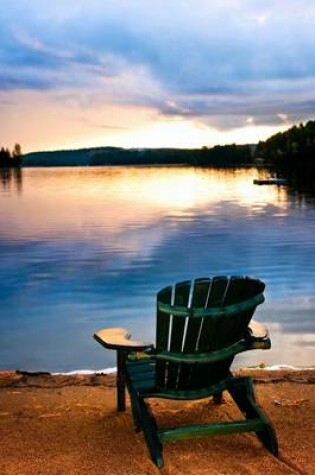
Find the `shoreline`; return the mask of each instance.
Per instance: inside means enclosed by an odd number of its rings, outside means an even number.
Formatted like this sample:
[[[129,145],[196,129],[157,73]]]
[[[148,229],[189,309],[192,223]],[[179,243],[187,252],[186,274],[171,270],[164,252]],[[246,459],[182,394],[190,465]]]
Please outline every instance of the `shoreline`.
[[[34,371],[6,369],[0,369],[0,388],[6,384],[10,385],[18,384],[23,380],[26,386],[28,381],[35,379],[51,380],[51,382],[64,379],[71,379],[74,381],[86,380],[87,384],[96,379],[106,380],[115,379],[117,370],[116,366],[97,370],[83,369],[74,370],[67,372]],[[232,369],[233,374],[241,376],[251,376],[256,381],[261,381],[265,379],[269,381],[288,380],[293,380],[298,379],[313,384],[315,377],[315,367],[301,367],[286,365],[258,366],[251,366]]]
[[[275,426],[280,446],[279,458],[272,456],[251,433],[219,437],[208,437],[164,445],[165,467],[159,471],[150,460],[142,434],[134,433],[129,398],[126,412],[116,412],[116,374],[71,374],[64,375],[41,372],[34,373],[0,370],[0,430],[1,444],[0,475],[47,475],[83,475],[90,474],[123,475],[262,475],[310,475],[314,473],[315,455],[313,444],[315,433],[315,369],[283,369],[243,368],[233,372],[242,376],[247,375],[254,379],[255,391],[258,402]],[[241,418],[229,395],[224,393],[223,405],[215,406],[210,398],[194,401],[170,401],[153,399],[150,405],[164,427],[191,423],[211,421],[223,422]]]
[[[51,373],[43,371],[32,372],[17,370],[0,370],[0,389],[19,387],[20,388],[53,388],[71,386],[101,386],[109,388],[115,388],[116,384],[116,368],[110,368],[98,371],[86,370],[73,371],[66,373]],[[315,384],[315,368],[304,368],[277,366],[266,368],[256,367],[246,367],[233,370],[233,374],[237,376],[250,376],[253,380],[255,384],[291,382],[302,384]]]
[[[62,371],[30,370],[24,369],[0,368],[0,375],[3,373],[22,373],[31,375],[44,374],[55,376],[59,375],[66,376],[105,374],[114,374],[118,371],[116,366],[114,367],[107,367],[99,369],[79,368],[73,370],[67,371]],[[255,371],[257,370],[267,372],[281,371],[290,372],[296,372],[315,371],[315,366],[297,366],[282,364],[274,364],[270,366],[266,366],[265,364],[259,364],[257,365],[232,368],[232,372],[247,371]]]

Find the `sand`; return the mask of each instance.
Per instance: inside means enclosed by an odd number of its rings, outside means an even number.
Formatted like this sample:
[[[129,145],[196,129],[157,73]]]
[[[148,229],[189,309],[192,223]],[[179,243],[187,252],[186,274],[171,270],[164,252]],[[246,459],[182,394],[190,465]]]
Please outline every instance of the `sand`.
[[[159,474],[170,475],[301,474],[315,474],[315,371],[282,371],[272,372],[256,370],[244,370],[240,373],[251,374],[254,378],[257,399],[274,424],[279,439],[280,455],[276,458],[269,454],[254,435],[250,434],[206,438],[166,444],[164,449],[165,467],[159,471],[149,458],[142,434],[136,434],[133,430],[129,401],[126,413],[117,413],[115,406],[115,375],[68,376],[54,376],[47,374],[32,374],[0,371],[0,475],[62,474],[147,475]],[[173,402],[157,400],[152,400],[152,409],[163,426],[200,421],[226,421],[239,417],[238,410],[226,394],[222,406],[215,406],[210,399],[190,402]]]

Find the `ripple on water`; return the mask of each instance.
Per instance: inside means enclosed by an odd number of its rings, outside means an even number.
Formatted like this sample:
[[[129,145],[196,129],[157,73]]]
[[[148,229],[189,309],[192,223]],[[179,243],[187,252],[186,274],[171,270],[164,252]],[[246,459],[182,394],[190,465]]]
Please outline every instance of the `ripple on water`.
[[[315,201],[285,188],[255,187],[251,183],[258,171],[254,169],[226,170],[211,170],[191,168],[101,168],[25,169],[19,187],[0,191],[0,277],[1,281],[0,358],[2,366],[31,370],[67,371],[85,367],[95,368],[114,365],[114,355],[97,347],[91,336],[96,329],[108,325],[128,326],[138,339],[153,340],[155,329],[155,293],[164,285],[188,278],[218,274],[245,274],[259,277],[266,282],[266,302],[257,310],[257,318],[271,325],[273,344],[272,351],[243,355],[240,361],[249,364],[264,359],[270,364],[309,364],[314,355],[314,322],[315,269],[313,251],[315,220]]]

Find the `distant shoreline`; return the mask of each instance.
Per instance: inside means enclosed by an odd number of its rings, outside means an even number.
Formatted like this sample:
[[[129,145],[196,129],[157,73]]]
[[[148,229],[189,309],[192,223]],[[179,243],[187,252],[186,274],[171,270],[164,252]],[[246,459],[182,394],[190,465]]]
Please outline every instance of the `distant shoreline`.
[[[21,160],[21,166],[114,166],[221,166],[229,166],[248,165],[253,162],[253,155],[256,145],[241,145],[231,144],[233,145],[217,146],[210,148],[205,147],[197,149],[157,148],[137,148],[127,149],[115,147],[102,147],[86,149],[68,150],[41,152],[35,152],[22,155]]]
[[[268,163],[261,165],[257,165],[256,163],[252,163],[236,165],[224,164],[226,165],[215,165],[213,164],[203,165],[184,163],[179,164],[165,163],[157,164],[159,163],[151,164],[153,163],[143,164],[145,163],[123,164],[120,163],[118,164],[91,165],[89,164],[83,165],[79,164],[75,164],[71,165],[67,164],[62,164],[58,165],[54,164],[40,165],[22,165],[21,167],[22,169],[37,168],[88,168],[116,167],[115,168],[123,167],[134,168],[132,167],[141,168],[182,168],[186,167],[199,168],[226,168],[230,169],[241,168],[270,168],[275,165]]]

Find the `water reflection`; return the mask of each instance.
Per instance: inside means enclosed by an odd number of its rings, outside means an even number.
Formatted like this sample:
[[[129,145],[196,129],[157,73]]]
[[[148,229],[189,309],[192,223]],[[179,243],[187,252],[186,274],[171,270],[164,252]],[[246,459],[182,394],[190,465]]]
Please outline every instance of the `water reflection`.
[[[123,168],[104,168],[26,169],[23,173],[23,195],[18,197],[12,188],[9,194],[7,189],[0,194],[0,266],[2,313],[0,324],[0,357],[3,365],[14,368],[58,370],[69,370],[82,367],[97,368],[114,365],[113,355],[97,347],[90,337],[94,330],[107,325],[121,325],[129,327],[140,338],[151,341],[154,337],[154,302],[156,290],[170,283],[187,278],[217,274],[246,274],[258,276],[267,283],[266,304],[259,308],[258,318],[269,323],[273,330],[273,351],[246,355],[246,363],[260,362],[310,365],[314,360],[314,293],[315,289],[313,247],[315,207],[310,201],[302,208],[297,203],[290,187],[255,187],[252,182],[257,175],[257,169],[220,170],[185,168]]]
[[[25,170],[25,200],[18,202],[15,209],[1,209],[5,220],[13,212],[23,214],[23,221],[20,216],[15,221],[19,237],[32,233],[34,238],[37,233],[42,236],[46,233],[56,232],[79,231],[83,222],[88,226],[94,226],[93,232],[116,232],[129,225],[136,226],[145,225],[164,216],[174,216],[186,218],[196,216],[203,210],[208,214],[216,215],[218,208],[232,207],[236,204],[249,214],[263,211],[268,208],[284,213],[288,204],[286,187],[254,187],[252,181],[256,174],[255,169],[243,170],[212,170],[185,168],[109,168],[82,168]],[[47,225],[51,218],[52,226]],[[14,208],[14,199],[10,204]]]
[[[6,168],[0,167],[0,182],[3,190],[6,191],[17,191],[19,194],[22,190],[22,169],[18,167],[10,168]]]
[[[288,174],[288,178],[290,185],[289,192],[303,207],[303,203],[308,202],[314,203],[315,199],[315,169],[298,169]]]

